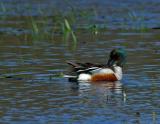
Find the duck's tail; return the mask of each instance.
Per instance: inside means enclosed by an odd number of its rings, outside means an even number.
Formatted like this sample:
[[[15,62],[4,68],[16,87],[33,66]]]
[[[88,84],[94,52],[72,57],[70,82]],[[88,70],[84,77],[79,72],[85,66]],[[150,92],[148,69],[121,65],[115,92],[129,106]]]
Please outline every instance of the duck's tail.
[[[75,68],[77,68],[81,66],[77,63],[71,61],[67,61],[67,65],[68,64],[74,67]]]

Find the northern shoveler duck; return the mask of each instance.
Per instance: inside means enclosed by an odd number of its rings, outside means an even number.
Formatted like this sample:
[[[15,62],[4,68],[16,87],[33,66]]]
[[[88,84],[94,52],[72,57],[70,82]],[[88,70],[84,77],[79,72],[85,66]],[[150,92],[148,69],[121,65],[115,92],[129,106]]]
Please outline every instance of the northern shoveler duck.
[[[120,48],[119,48],[111,51],[109,57],[107,64],[102,65],[89,63],[77,63],[69,61],[67,63],[72,66],[77,75],[75,76],[76,80],[81,81],[118,81],[122,79],[122,68],[125,62],[126,58],[126,54],[124,49]]]

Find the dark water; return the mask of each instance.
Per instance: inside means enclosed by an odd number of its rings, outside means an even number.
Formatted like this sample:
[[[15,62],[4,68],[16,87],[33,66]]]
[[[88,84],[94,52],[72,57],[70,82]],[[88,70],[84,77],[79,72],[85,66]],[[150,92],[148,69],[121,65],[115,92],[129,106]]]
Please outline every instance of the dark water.
[[[50,10],[57,5],[62,7],[62,9],[67,9],[62,1],[36,1],[2,0],[4,5],[6,6],[7,11],[1,12],[1,16],[6,15],[13,18],[3,21],[1,18],[1,24],[0,31],[1,31],[0,46],[0,123],[5,124],[35,124],[51,124],[68,124],[75,123],[80,124],[82,123],[87,124],[91,123],[95,124],[99,124],[103,123],[110,124],[114,123],[119,124],[156,124],[160,123],[160,59],[160,38],[159,36],[160,30],[155,30],[150,28],[145,32],[130,30],[127,31],[119,29],[122,16],[128,16],[128,10],[133,10],[140,15],[141,13],[145,18],[143,23],[150,27],[159,26],[159,8],[160,2],[156,0],[149,1],[149,0],[142,1],[138,0],[133,1],[129,0],[117,0],[120,2],[100,1],[71,1],[71,3],[83,8],[94,6],[99,13],[94,19],[95,22],[104,24],[102,16],[106,16],[109,20],[109,29],[102,32],[95,36],[89,33],[79,32],[77,47],[74,51],[72,48],[72,42],[64,43],[61,38],[61,35],[55,36],[54,40],[47,40],[33,41],[30,39],[25,39],[24,32],[22,24],[23,20],[15,20],[16,16],[25,16],[29,14],[35,15],[39,14],[36,8],[39,5],[50,14]],[[74,60],[87,62],[104,63],[107,61],[107,57],[112,48],[122,47],[126,49],[128,56],[126,65],[124,69],[124,76],[122,82],[90,83],[83,82],[79,83],[73,82],[68,82],[67,78],[59,77],[54,76],[61,73],[68,74],[68,65],[64,62],[67,60]],[[32,8],[30,13],[24,6],[32,3]],[[131,27],[136,23],[127,21],[128,22],[126,26]],[[21,31],[16,29],[22,28]],[[54,5],[52,6],[49,2],[50,2]]]

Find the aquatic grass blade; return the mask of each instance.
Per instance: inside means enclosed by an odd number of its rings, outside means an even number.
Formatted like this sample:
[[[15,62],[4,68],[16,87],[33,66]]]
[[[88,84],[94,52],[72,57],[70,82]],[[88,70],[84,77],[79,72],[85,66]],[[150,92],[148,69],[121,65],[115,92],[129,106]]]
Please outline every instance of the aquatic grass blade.
[[[5,13],[6,11],[6,9],[2,1],[1,4],[0,2],[2,12]]]
[[[65,28],[66,30],[70,32],[71,32],[71,27],[67,19],[64,20]]]
[[[75,33],[73,31],[71,32],[72,38],[75,44],[77,43],[77,39]]]
[[[32,19],[31,19],[33,31],[33,33],[38,34],[39,32],[39,30],[36,22]]]

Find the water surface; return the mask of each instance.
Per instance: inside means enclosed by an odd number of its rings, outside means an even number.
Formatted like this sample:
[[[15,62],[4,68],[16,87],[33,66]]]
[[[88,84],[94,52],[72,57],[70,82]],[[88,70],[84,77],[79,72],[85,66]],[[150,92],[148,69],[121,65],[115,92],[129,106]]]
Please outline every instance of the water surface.
[[[132,123],[143,124],[156,124],[160,123],[160,107],[159,102],[160,92],[160,62],[160,47],[159,36],[160,30],[149,29],[143,32],[131,29],[130,26],[139,25],[128,20],[126,25],[128,30],[122,30],[120,24],[122,16],[127,16],[128,12],[124,11],[125,10],[132,9],[145,16],[144,23],[148,27],[158,26],[159,20],[159,12],[157,7],[160,3],[156,0],[152,1],[147,0],[143,1],[138,0],[134,1],[126,0],[117,0],[122,3],[106,1],[77,1],[79,2],[71,1],[71,2],[83,8],[88,8],[92,5],[97,5],[98,15],[93,20],[98,23],[105,23],[102,16],[105,16],[109,21],[108,29],[101,32],[97,35],[94,35],[86,31],[78,32],[78,41],[76,49],[72,49],[72,42],[70,39],[67,43],[62,40],[62,35],[56,35],[53,40],[44,39],[42,40],[32,40],[29,30],[25,28],[23,16],[33,15],[38,15],[36,6],[41,5],[42,9],[48,7],[48,14],[50,14],[51,5],[47,5],[50,0],[44,2],[30,1],[24,3],[19,1],[3,0],[3,4],[6,6],[7,12],[1,12],[1,16],[8,16],[6,20],[1,19],[1,26],[0,30],[1,34],[0,43],[0,91],[0,123],[4,123],[19,124],[23,123],[29,124],[36,123],[43,124],[50,123],[59,124],[63,123],[67,124],[74,123],[86,123],[84,124],[92,123],[96,124],[103,123],[110,124],[114,123],[121,124],[128,124]],[[108,82],[102,83],[70,82],[65,78],[58,76],[60,73],[69,74],[69,68],[65,61],[68,60],[72,60],[88,62],[103,63],[107,62],[107,57],[113,48],[118,48],[120,47],[125,48],[127,52],[127,62],[124,68],[124,76],[121,82]],[[23,6],[30,4],[33,4],[30,14]],[[64,4],[58,1],[50,1],[54,5],[59,5],[64,9]],[[27,39],[25,39],[25,34],[29,35]],[[116,12],[120,10],[120,14]]]

